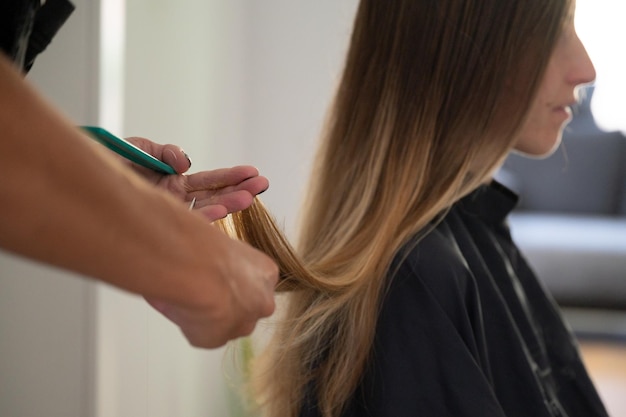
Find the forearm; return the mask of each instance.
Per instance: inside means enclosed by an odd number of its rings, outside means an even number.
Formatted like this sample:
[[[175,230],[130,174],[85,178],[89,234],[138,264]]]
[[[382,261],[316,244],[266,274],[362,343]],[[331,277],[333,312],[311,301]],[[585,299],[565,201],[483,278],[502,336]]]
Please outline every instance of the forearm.
[[[213,233],[204,220],[185,211],[183,205],[164,193],[153,188],[106,153],[89,142],[68,122],[37,96],[3,58],[0,65],[0,126],[2,149],[0,153],[0,246],[10,251],[94,277],[131,291],[171,299],[177,293],[184,293],[185,278],[175,281],[165,276],[165,264],[185,260],[185,234],[193,234],[197,228]],[[215,230],[215,240],[221,238]],[[172,291],[174,285],[179,286],[177,291]]]

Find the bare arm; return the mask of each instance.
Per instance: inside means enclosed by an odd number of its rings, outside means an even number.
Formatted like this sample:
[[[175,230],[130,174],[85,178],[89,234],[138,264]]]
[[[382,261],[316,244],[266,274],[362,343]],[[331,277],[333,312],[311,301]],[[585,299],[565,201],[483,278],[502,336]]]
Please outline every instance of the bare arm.
[[[229,339],[249,333],[258,318],[271,314],[274,308],[273,289],[277,279],[277,268],[269,258],[248,246],[230,239],[213,227],[205,217],[188,211],[186,205],[140,178],[104,149],[82,137],[81,133],[39,97],[10,65],[5,58],[0,57],[0,136],[0,247],[18,254],[80,273],[159,301],[169,306],[164,313],[179,325],[192,344],[207,347],[219,346]]]

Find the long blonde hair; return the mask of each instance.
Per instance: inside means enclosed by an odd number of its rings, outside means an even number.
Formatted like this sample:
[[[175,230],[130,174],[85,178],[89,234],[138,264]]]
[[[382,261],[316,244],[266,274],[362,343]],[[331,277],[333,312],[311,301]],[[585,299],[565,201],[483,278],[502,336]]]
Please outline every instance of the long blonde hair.
[[[263,414],[272,417],[297,417],[306,393],[313,398],[323,417],[339,416],[362,375],[371,350],[380,302],[393,271],[389,271],[393,258],[414,235],[424,234],[453,203],[474,189],[489,177],[512,147],[517,132],[525,118],[570,7],[569,0],[361,0],[343,73],[318,151],[305,206],[298,250],[293,250],[259,202],[233,217],[236,235],[265,251],[279,262],[283,278],[279,288],[289,290],[287,308],[263,354],[255,360],[254,381]]]

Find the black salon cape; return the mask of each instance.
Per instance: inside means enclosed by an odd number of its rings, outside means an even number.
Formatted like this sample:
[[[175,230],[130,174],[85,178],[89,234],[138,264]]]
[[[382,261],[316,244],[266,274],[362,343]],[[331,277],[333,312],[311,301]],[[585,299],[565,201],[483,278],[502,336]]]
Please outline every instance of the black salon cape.
[[[607,415],[582,363],[575,343],[556,307],[512,242],[504,219],[515,206],[518,197],[498,183],[480,188],[457,203],[433,231],[411,249],[392,281],[381,308],[371,360],[361,382],[342,416],[347,417],[556,417],[591,417]],[[319,417],[312,396],[308,395],[300,417]]]

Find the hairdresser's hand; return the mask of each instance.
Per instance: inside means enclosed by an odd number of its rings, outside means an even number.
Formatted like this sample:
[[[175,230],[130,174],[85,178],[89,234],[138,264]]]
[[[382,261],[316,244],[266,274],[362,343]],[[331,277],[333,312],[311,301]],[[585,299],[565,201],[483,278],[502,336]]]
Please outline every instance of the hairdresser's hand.
[[[193,293],[195,298],[188,303],[172,302],[146,296],[147,302],[158,311],[178,325],[190,343],[195,347],[212,348],[220,346],[230,340],[250,334],[254,330],[257,320],[270,315],[274,310],[274,290],[278,277],[278,268],[267,256],[247,245],[224,236],[213,236],[215,247],[214,252],[204,257],[206,262],[211,264],[203,267],[212,274],[204,273],[203,288]]]
[[[142,167],[131,162],[126,161],[135,170],[151,182],[167,190],[188,204],[195,198],[194,209],[198,209],[206,217],[212,221],[224,217],[229,213],[242,210],[251,205],[255,195],[267,190],[269,182],[266,177],[260,176],[257,169],[251,166],[240,166],[200,172],[188,175],[183,175],[191,166],[191,160],[180,147],[173,145],[161,145],[144,138],[132,137],[127,140],[160,160],[173,167],[179,175],[163,175]]]

